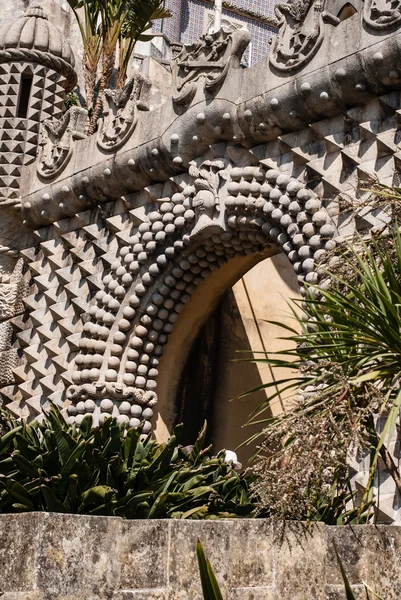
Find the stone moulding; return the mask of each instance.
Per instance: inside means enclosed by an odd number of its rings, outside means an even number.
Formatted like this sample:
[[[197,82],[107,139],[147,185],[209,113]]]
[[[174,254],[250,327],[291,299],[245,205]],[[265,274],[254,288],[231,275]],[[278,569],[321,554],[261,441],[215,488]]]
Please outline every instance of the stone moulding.
[[[32,226],[46,225],[94,205],[136,190],[187,170],[190,161],[204,153],[211,144],[224,140],[231,140],[233,144],[243,143],[248,147],[277,138],[281,134],[299,129],[310,123],[342,113],[352,106],[362,105],[379,94],[401,87],[400,75],[393,69],[401,56],[401,39],[400,32],[378,37],[363,30],[359,16],[355,15],[332,30],[330,36],[326,35],[321,49],[302,72],[285,78],[277,77],[271,72],[265,77],[254,77],[255,69],[268,68],[266,62],[245,70],[232,69],[215,100],[205,100],[202,79],[198,81],[196,94],[190,107],[178,117],[172,106],[167,103],[143,113],[133,133],[111,162],[99,153],[92,138],[76,141],[77,163],[68,177],[54,177],[46,188],[26,172],[27,185],[22,186],[24,201],[22,207],[23,219]],[[341,43],[341,35],[351,35],[360,39],[360,46],[356,51]]]

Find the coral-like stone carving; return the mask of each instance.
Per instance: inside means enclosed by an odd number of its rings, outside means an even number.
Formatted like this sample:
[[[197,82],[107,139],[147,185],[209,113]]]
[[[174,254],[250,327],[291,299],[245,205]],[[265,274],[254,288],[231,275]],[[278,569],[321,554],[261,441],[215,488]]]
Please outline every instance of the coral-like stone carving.
[[[138,110],[145,111],[150,110],[147,101],[147,96],[151,85],[148,79],[138,72],[132,77],[129,80],[124,87],[118,90],[106,90],[104,102],[104,119],[99,128],[97,140],[98,145],[104,150],[110,151],[114,151],[121,147],[128,139],[134,130],[138,120]]]
[[[221,160],[207,160],[202,163],[198,169],[195,162],[190,164],[189,174],[196,179],[194,180],[195,195],[193,199],[192,206],[195,211],[196,219],[195,225],[190,235],[191,238],[198,237],[202,235],[210,235],[223,230],[223,227],[220,216],[223,216],[221,212],[221,205],[219,197],[219,189],[222,180],[227,179],[227,175],[224,170],[226,164]]]
[[[397,24],[401,21],[401,2],[398,0],[366,0],[364,4],[364,20],[369,26],[375,29],[380,29],[389,28]]]
[[[279,23],[279,35],[273,43],[269,61],[276,69],[284,71],[295,71],[308,63],[318,50],[323,40],[324,30],[324,21],[336,25],[340,20],[324,11],[326,0],[296,0],[291,3],[278,3],[275,10]]]
[[[235,66],[239,66],[241,58],[250,41],[250,32],[245,29],[238,29],[234,31],[223,28],[219,32],[206,34],[197,42],[191,45],[187,45],[172,63],[173,85],[173,98],[176,104],[183,106],[189,105],[194,97],[200,81],[204,81],[204,91],[210,93],[215,93],[223,83],[230,68]]]
[[[58,175],[67,165],[73,153],[73,144],[74,140],[86,137],[84,133],[85,125],[87,114],[86,110],[78,107],[72,107],[65,113],[61,119],[57,121],[45,120],[42,126],[42,143],[38,154],[37,169],[40,176],[44,178],[52,178]]]

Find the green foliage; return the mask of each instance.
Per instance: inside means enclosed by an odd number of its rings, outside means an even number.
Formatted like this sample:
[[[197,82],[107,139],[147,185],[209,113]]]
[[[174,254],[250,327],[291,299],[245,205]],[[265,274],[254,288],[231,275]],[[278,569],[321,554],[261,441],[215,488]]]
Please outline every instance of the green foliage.
[[[285,350],[260,361],[289,372],[289,376],[262,387],[273,388],[250,421],[259,424],[259,432],[250,440],[262,439],[254,470],[261,478],[257,484],[261,507],[281,516],[318,520],[323,517],[318,503],[326,497],[330,516],[346,516],[346,522],[364,519],[373,502],[373,484],[379,456],[383,459],[397,487],[401,491],[401,480],[387,448],[392,437],[401,402],[400,382],[401,371],[401,237],[398,229],[391,234],[346,248],[335,272],[330,274],[332,282],[330,290],[322,290],[317,298],[314,289],[303,301],[296,301],[293,311],[296,322],[294,328],[276,323],[286,330],[285,339],[293,341],[293,349]],[[356,514],[353,506],[349,515],[346,511],[350,500],[348,489],[347,455],[352,446],[370,451],[370,468],[366,491]],[[284,391],[292,396],[287,411],[274,418],[267,414],[271,401]],[[385,418],[386,423],[380,437],[376,431],[374,418],[378,416]],[[338,502],[342,497],[342,508],[338,515]]]
[[[209,560],[206,558],[203,547],[199,539],[198,541],[196,550],[198,562],[201,582],[204,600],[223,600],[223,598],[220,589]]]
[[[170,12],[164,8],[164,0],[67,0],[76,18],[80,31],[84,49],[83,60],[86,100],[88,111],[87,135],[95,132],[97,121],[101,115],[104,92],[109,83],[115,68],[117,48],[119,48],[118,59],[118,87],[122,87],[126,79],[136,40],[150,40],[153,36],[149,31],[155,19],[165,18],[171,16]],[[98,80],[100,66],[100,79]]]
[[[76,89],[73,90],[66,95],[65,106],[66,110],[74,106],[78,106],[79,108],[80,104],[79,97]]]
[[[140,428],[130,429],[127,433],[110,418],[100,427],[92,429],[92,418],[86,415],[80,427],[67,425],[57,408],[53,406],[44,422],[19,425],[3,412],[1,416],[1,429],[4,433],[0,440],[0,512],[46,511],[51,512],[120,516],[126,518],[177,518],[208,519],[220,517],[249,517],[253,515],[254,506],[249,488],[252,479],[237,474],[230,464],[225,463],[223,452],[216,457],[209,456],[210,448],[204,448],[206,425],[192,449],[184,448],[180,445],[182,425],[178,425],[167,443],[161,444],[142,434]]]

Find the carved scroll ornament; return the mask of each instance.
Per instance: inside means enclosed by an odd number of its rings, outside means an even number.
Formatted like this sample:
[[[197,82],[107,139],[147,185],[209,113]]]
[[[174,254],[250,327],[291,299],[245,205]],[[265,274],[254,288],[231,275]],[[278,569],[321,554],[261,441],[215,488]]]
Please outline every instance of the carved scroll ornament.
[[[194,44],[186,45],[180,54],[172,63],[173,85],[173,98],[175,103],[181,106],[188,106],[195,95],[198,86],[203,80],[205,92],[215,93],[225,80],[230,66],[235,64],[239,65],[242,56],[250,41],[250,32],[246,29],[238,29],[234,31],[224,28],[217,32],[205,34]]]
[[[63,116],[60,120],[56,121],[45,120],[42,125],[42,142],[39,151],[37,165],[37,171],[40,176],[44,178],[54,178],[66,167],[71,158],[73,151],[73,140],[86,138],[84,132],[87,115],[87,111],[78,107],[71,107]]]
[[[325,21],[336,26],[339,22],[338,18],[324,11],[327,0],[295,0],[291,3],[277,3],[275,10],[279,23],[279,35],[273,42],[270,57],[270,63],[277,69],[281,71],[295,71],[309,62],[318,50],[323,40]]]
[[[106,90],[104,101],[104,118],[99,127],[97,141],[100,148],[107,151],[114,151],[121,147],[128,140],[135,128],[138,120],[138,110],[146,111],[149,110],[146,100],[151,85],[147,78],[138,72],[131,78],[123,88],[116,90]]]
[[[365,0],[364,9],[364,20],[369,26],[375,29],[379,29],[390,28],[401,22],[401,4],[400,0]]]

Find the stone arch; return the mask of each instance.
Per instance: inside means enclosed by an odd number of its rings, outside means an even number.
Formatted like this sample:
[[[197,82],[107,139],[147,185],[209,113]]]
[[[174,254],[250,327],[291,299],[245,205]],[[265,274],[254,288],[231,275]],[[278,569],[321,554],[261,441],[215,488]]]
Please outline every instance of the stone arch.
[[[87,411],[93,414],[95,424],[111,414],[127,425],[135,426],[145,417],[145,431],[150,431],[154,405],[157,400],[156,390],[160,358],[177,321],[198,286],[235,257],[262,256],[280,251],[286,254],[293,266],[302,292],[305,283],[321,285],[318,263],[334,246],[335,226],[321,200],[300,181],[272,167],[267,160],[253,160],[254,165],[236,166],[228,153],[222,158],[216,158],[211,153],[191,163],[188,176],[166,197],[156,199],[156,203],[133,223],[128,236],[121,240],[112,267],[103,274],[102,287],[96,295],[96,303],[90,309],[90,319],[85,324],[73,382],[66,393],[71,403],[68,409],[70,422],[79,422]]]

